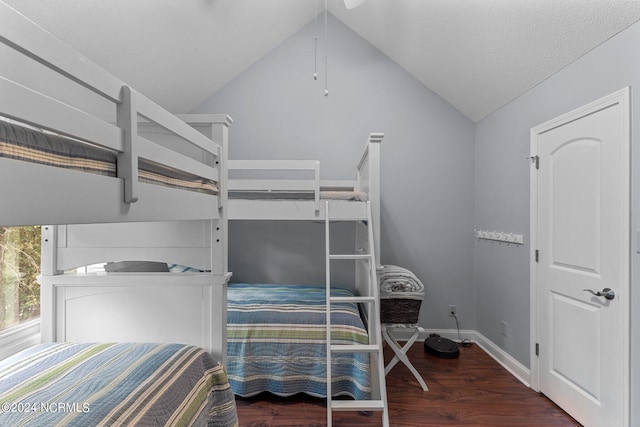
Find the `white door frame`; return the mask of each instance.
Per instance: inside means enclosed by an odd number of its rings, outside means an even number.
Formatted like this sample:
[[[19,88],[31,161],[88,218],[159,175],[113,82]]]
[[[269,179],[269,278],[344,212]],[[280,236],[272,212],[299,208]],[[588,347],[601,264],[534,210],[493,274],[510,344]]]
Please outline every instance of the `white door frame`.
[[[630,143],[631,137],[630,114],[630,88],[627,87],[577,109],[530,129],[530,155],[533,160],[530,175],[530,323],[530,354],[531,366],[530,387],[539,393],[539,360],[536,353],[536,343],[540,343],[538,323],[538,275],[535,255],[538,248],[538,191],[536,161],[537,163],[537,142],[539,134],[615,104],[620,103],[623,109],[623,127],[628,130],[624,133],[624,149],[628,156],[628,161],[623,172],[626,176],[625,185],[625,190],[628,195],[625,219],[627,230],[625,243],[628,256],[623,262],[625,263],[626,279],[619,292],[616,288],[616,297],[620,296],[623,309],[623,334],[624,340],[622,357],[625,382],[623,391],[624,425],[628,427],[630,420],[630,309],[630,279],[631,235],[630,212],[631,206]]]

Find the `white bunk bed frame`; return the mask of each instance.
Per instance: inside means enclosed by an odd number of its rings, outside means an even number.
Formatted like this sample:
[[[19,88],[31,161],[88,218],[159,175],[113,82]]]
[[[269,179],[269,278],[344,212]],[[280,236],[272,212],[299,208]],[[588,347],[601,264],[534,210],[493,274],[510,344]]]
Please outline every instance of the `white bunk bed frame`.
[[[228,191],[305,192],[311,193],[312,197],[304,200],[228,198],[228,219],[233,220],[325,220],[325,211],[321,204],[323,191],[345,191],[366,193],[371,206],[376,258],[376,265],[380,266],[379,256],[380,250],[380,145],[384,137],[383,133],[370,133],[356,170],[354,180],[320,180],[320,162],[315,160],[228,160]],[[366,203],[361,201],[332,200],[331,220],[353,221],[367,219]],[[235,171],[261,171],[267,174],[281,172],[305,172],[314,175],[310,178],[288,178],[281,176],[276,179],[236,179],[231,176]]]
[[[45,224],[42,228],[41,321],[42,341],[111,341],[178,342],[202,346],[224,363],[226,359],[226,285],[230,276],[227,270],[227,199],[226,165],[228,130],[232,120],[226,115],[189,116],[190,124],[160,107],[0,1],[0,43],[31,59],[28,73],[57,73],[79,87],[88,89],[113,104],[117,118],[114,125],[103,118],[0,76],[0,118],[8,119],[117,152],[117,177],[109,177],[0,157],[0,224],[7,226]],[[218,194],[208,194],[138,182],[138,157],[218,182]],[[206,271],[201,273],[127,273],[73,274],[65,270],[93,263],[126,260],[153,261],[182,264]]]
[[[102,118],[0,76],[0,116],[93,144],[118,153],[117,178],[51,167],[0,157],[0,193],[3,198],[0,207],[0,222],[4,225],[60,224],[205,219],[214,218],[222,204],[224,188],[216,196],[138,182],[138,156],[170,167],[222,183],[225,176],[224,147],[208,138],[124,83],[5,4],[0,1],[0,42],[33,60],[32,73],[40,73],[44,76],[52,71],[89,90],[113,105],[117,116],[116,124],[109,123]],[[203,152],[201,160],[139,136],[138,125],[140,117],[169,131],[183,141],[183,146]],[[79,207],[78,201],[88,201]]]
[[[311,160],[228,160],[229,177],[228,184],[229,191],[249,192],[294,193],[306,192],[308,197],[304,199],[268,198],[228,198],[229,220],[323,220],[325,225],[326,285],[327,313],[326,317],[327,337],[331,332],[331,302],[349,301],[362,304],[370,337],[370,346],[345,346],[327,345],[327,425],[332,426],[332,411],[382,411],[382,426],[388,427],[389,423],[382,349],[381,327],[379,313],[380,304],[376,271],[380,266],[380,147],[384,133],[371,133],[357,167],[355,181],[320,180],[320,162]],[[343,351],[363,351],[371,354],[371,375],[372,399],[363,401],[333,400],[331,394],[331,355]],[[355,298],[342,299],[330,296],[331,276],[331,260],[355,260]],[[332,221],[356,221],[355,254],[330,254],[330,225]],[[323,199],[323,191],[366,193],[366,200],[349,200],[333,199],[329,196]],[[237,179],[231,176],[234,172],[257,171],[268,174],[273,172],[279,177],[272,179]],[[302,179],[295,173],[306,172],[312,178]],[[282,176],[290,176],[292,171],[295,178],[283,179]]]

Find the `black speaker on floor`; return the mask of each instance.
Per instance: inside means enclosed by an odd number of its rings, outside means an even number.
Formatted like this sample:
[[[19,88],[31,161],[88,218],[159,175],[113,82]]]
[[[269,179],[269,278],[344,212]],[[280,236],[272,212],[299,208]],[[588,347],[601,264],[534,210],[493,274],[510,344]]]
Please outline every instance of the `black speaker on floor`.
[[[437,334],[432,333],[424,342],[424,347],[427,352],[431,354],[442,358],[451,359],[459,357],[459,348],[457,343],[447,338],[442,337]]]

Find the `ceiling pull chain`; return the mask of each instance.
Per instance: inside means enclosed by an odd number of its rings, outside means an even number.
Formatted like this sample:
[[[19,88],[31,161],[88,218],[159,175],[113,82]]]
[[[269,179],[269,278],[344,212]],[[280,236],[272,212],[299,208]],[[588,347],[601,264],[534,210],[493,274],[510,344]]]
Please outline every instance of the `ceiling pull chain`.
[[[318,76],[317,75],[317,66],[318,44],[318,27],[319,29],[318,20],[318,16],[319,12],[318,1],[320,0],[315,0],[316,9],[315,20],[315,27],[314,50],[314,71],[313,76],[314,80],[317,80]]]
[[[325,85],[324,96],[329,96],[328,83],[328,0],[325,0],[325,17],[324,15],[325,21]]]

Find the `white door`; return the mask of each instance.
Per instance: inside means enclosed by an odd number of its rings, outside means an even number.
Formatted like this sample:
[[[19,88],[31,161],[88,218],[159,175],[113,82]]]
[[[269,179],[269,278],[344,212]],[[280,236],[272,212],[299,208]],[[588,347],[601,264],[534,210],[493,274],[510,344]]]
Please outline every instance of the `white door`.
[[[630,188],[629,161],[629,91],[625,89],[533,129],[531,142],[533,155],[537,155],[538,167],[532,174],[532,243],[536,245],[532,262],[532,282],[537,335],[538,357],[531,366],[537,366],[538,389],[585,426],[628,426],[629,364],[629,231]]]

